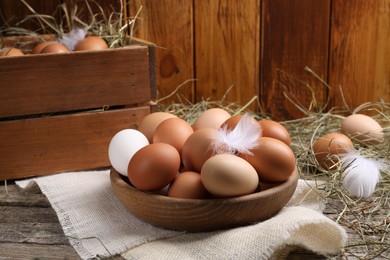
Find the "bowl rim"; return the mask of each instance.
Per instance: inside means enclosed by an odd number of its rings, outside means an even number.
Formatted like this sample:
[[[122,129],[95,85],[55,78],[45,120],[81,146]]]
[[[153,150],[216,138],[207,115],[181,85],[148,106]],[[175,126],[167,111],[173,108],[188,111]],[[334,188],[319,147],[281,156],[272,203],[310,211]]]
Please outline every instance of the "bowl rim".
[[[294,170],[290,176],[287,180],[283,182],[279,182],[279,185],[274,186],[268,189],[261,191],[257,191],[253,193],[245,195],[230,197],[214,197],[212,198],[198,199],[178,198],[170,197],[149,191],[145,191],[139,190],[132,186],[124,180],[125,176],[123,176],[119,173],[112,167],[110,171],[110,176],[111,184],[119,186],[131,192],[135,192],[143,196],[148,196],[157,200],[167,203],[175,203],[186,204],[195,202],[199,205],[203,203],[206,204],[218,202],[231,203],[241,203],[244,201],[251,201],[257,199],[269,197],[281,192],[286,189],[291,185],[296,185],[298,181],[299,175],[297,165]]]

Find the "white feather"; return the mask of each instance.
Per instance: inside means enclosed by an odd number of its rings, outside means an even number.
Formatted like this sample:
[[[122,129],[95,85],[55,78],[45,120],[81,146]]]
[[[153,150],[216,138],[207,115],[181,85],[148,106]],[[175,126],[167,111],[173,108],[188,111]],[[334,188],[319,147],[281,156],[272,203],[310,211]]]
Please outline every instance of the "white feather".
[[[349,191],[350,195],[360,198],[366,198],[371,196],[374,192],[377,184],[381,178],[381,173],[380,173],[382,165],[381,163],[375,160],[363,157],[356,151],[352,151],[345,154],[340,155],[344,167],[345,167],[343,184],[348,191]]]
[[[85,38],[86,34],[86,30],[79,28],[73,28],[69,33],[65,34],[60,38],[57,41],[63,44],[70,50],[74,50],[75,47],[79,41]]]
[[[253,117],[248,114],[244,114],[234,129],[230,131],[226,126],[219,129],[218,130],[212,142],[212,146],[214,153],[218,154],[223,153],[228,153],[233,154],[242,153],[251,154],[250,150],[258,146],[258,139],[261,135],[262,132],[261,127]]]

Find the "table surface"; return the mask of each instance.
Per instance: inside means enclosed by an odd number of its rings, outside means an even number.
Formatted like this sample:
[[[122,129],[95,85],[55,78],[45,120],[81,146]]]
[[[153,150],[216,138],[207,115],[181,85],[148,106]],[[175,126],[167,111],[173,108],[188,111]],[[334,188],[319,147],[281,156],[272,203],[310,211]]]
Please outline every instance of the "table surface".
[[[7,185],[2,181],[0,189],[0,259],[80,259],[80,258],[69,242],[63,231],[56,214],[46,197],[41,192],[38,186],[27,189],[22,189],[15,185],[13,181],[8,181]],[[296,249],[288,255],[288,259],[326,259],[322,256],[320,256],[302,249]],[[119,255],[110,259],[122,259]]]

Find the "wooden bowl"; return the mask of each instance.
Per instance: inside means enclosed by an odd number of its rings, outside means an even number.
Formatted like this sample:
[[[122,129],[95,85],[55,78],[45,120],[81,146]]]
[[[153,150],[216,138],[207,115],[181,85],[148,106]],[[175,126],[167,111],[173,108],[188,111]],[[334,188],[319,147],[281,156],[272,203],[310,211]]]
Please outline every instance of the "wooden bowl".
[[[119,173],[112,169],[110,173],[111,186],[114,193],[124,206],[137,217],[153,225],[163,228],[172,230],[194,232],[202,232],[241,226],[262,221],[271,218],[281,210],[291,198],[296,188],[298,180],[298,173],[296,168],[287,181],[269,189],[248,195],[230,198],[202,199],[187,199],[171,198],[166,196],[138,190],[127,183]]]

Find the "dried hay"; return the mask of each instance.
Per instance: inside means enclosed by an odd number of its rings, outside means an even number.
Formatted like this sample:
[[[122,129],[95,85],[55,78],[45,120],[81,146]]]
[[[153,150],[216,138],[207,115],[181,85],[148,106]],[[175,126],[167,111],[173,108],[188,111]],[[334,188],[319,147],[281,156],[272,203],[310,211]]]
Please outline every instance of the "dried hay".
[[[381,101],[366,103],[356,108],[352,112],[348,107],[342,108],[335,108],[327,110],[322,107],[317,112],[299,107],[307,115],[299,119],[280,122],[288,129],[292,139],[291,146],[296,156],[301,179],[322,181],[326,184],[318,188],[326,203],[325,214],[346,229],[349,236],[349,243],[338,256],[332,256],[336,259],[343,258],[371,259],[390,258],[390,132],[390,103]],[[339,164],[335,170],[329,171],[321,168],[316,161],[312,148],[312,144],[319,136],[331,132],[339,132],[341,123],[345,114],[358,113],[358,112],[371,114],[383,127],[386,141],[378,145],[370,146],[363,146],[354,141],[354,137],[351,138],[356,148],[363,156],[378,160],[384,161],[387,165],[382,173],[382,178],[376,189],[375,193],[368,199],[359,199],[349,196],[348,191],[342,186],[343,170]],[[194,104],[178,94],[180,88],[189,82],[187,80],[168,96],[155,101],[160,110],[173,113],[192,124],[199,114],[207,109],[215,107],[223,108],[233,115],[247,112],[259,119],[265,118],[263,112],[254,112],[247,109],[252,102],[258,102],[258,98],[254,97],[250,102],[243,106],[236,103],[230,103],[226,101],[226,97],[233,86],[229,87],[224,97],[219,100],[204,99]],[[165,99],[176,94],[179,99],[179,103],[163,104]],[[320,80],[310,69],[306,69]],[[288,97],[288,93],[284,94]]]
[[[4,27],[0,29],[0,36],[28,36],[36,38],[36,41],[45,41],[44,35],[53,34],[57,37],[61,37],[70,32],[75,28],[81,28],[93,35],[99,36],[107,42],[110,48],[116,48],[131,44],[136,23],[142,9],[141,5],[136,14],[132,17],[126,17],[127,11],[126,2],[120,0],[120,10],[116,10],[112,6],[110,12],[106,10],[95,0],[84,0],[77,3],[76,2],[59,4],[51,15],[41,14],[35,10],[24,0],[20,0],[23,4],[31,13],[17,22],[15,26],[9,26],[6,20]],[[39,24],[39,29],[36,31],[30,31],[22,26],[29,21]],[[85,19],[82,14],[87,14]]]

